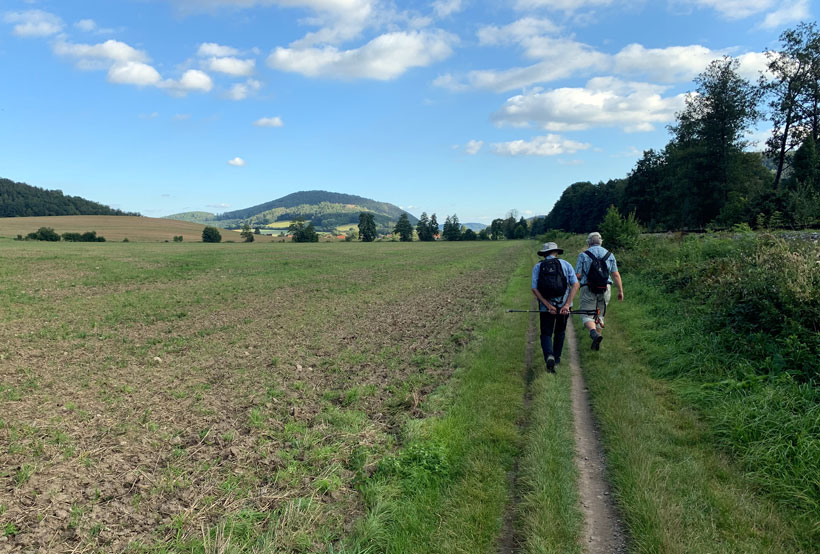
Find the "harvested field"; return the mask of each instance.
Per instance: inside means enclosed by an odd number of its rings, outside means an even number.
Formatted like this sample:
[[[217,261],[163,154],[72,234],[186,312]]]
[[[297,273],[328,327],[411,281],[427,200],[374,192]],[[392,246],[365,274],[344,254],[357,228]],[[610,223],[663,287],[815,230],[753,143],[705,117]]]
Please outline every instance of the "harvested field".
[[[105,237],[107,241],[119,242],[126,238],[130,241],[143,242],[157,242],[172,241],[174,236],[183,236],[184,242],[201,242],[204,225],[188,222],[167,219],[130,216],[53,216],[49,217],[22,217],[0,218],[0,237],[15,238],[18,234],[24,236],[42,227],[51,227],[58,233],[96,231],[99,236]],[[242,241],[238,231],[222,230],[222,241]],[[271,237],[255,236],[258,241],[270,241]]]
[[[0,551],[47,552],[135,551],[218,551],[229,542],[239,548],[284,552],[325,552],[347,534],[364,507],[355,484],[375,470],[380,459],[400,446],[403,422],[428,415],[425,396],[450,378],[454,355],[497,310],[496,300],[518,262],[524,242],[458,243],[380,243],[208,245],[37,243],[0,240],[0,461]]]

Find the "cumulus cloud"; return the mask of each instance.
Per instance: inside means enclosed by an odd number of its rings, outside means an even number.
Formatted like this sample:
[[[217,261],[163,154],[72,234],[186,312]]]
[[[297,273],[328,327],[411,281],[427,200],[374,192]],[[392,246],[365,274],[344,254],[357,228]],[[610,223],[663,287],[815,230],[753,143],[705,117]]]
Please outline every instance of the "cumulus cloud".
[[[130,61],[115,64],[109,69],[107,78],[109,82],[117,84],[126,84],[140,86],[155,86],[161,83],[161,77],[158,71],[150,65],[140,62]]]
[[[138,62],[144,64],[151,60],[144,51],[138,50],[123,42],[112,40],[108,40],[102,43],[91,45],[92,44],[71,43],[64,40],[58,40],[53,45],[53,52],[59,56],[74,59],[77,67],[86,70],[100,70],[109,68],[112,64],[125,64],[129,62]]]
[[[477,33],[480,45],[490,45],[521,44],[525,46],[528,41],[545,33],[553,33],[557,32],[561,29],[550,20],[545,18],[526,17],[502,27],[494,26],[485,26],[479,29]]]
[[[216,43],[201,43],[198,49],[198,56],[203,57],[222,57],[235,56],[239,54],[238,50],[232,47],[220,45]]]
[[[284,125],[282,120],[278,115],[273,117],[264,117],[259,119],[252,124],[260,127],[283,127]]]
[[[785,2],[775,11],[768,14],[760,26],[767,29],[777,28],[784,25],[810,19],[809,0],[793,0]]]
[[[574,131],[603,126],[617,126],[628,132],[653,130],[655,126],[672,120],[675,113],[684,107],[684,95],[662,97],[666,87],[645,83],[627,82],[611,77],[598,77],[590,80],[584,88],[562,88],[546,91],[536,90],[509,98],[501,108],[491,116],[496,125],[518,126],[517,127],[534,125],[550,131]]]
[[[209,92],[213,87],[213,82],[209,75],[202,71],[193,69],[188,69],[179,80],[174,80],[170,79],[162,82],[161,86],[169,89],[175,93],[181,95],[191,92]]]
[[[566,139],[558,135],[550,134],[543,136],[538,136],[529,141],[523,140],[518,140],[506,142],[494,143],[492,145],[493,152],[499,155],[512,156],[552,156],[566,154],[572,154],[582,150],[588,149],[592,146],[588,144]]]
[[[613,0],[516,0],[515,5],[516,9],[523,10],[527,10],[544,8],[569,13],[577,11],[581,9],[602,6],[606,6],[611,4]]]
[[[246,162],[240,157],[235,157],[227,162],[229,166],[230,165],[236,167],[242,167],[246,165]]]
[[[259,80],[249,79],[244,83],[237,83],[232,86],[228,93],[228,97],[233,100],[238,101],[244,100],[250,95],[258,91],[262,88],[262,84]]]
[[[3,16],[3,20],[7,23],[14,24],[13,30],[13,34],[22,37],[44,37],[54,35],[62,31],[64,24],[61,18],[53,14],[40,10],[37,9],[20,12],[8,12]]]
[[[412,67],[426,66],[446,58],[452,54],[452,44],[456,42],[457,38],[444,31],[420,31],[394,32],[380,35],[358,49],[340,50],[332,46],[326,46],[322,48],[276,48],[268,58],[268,64],[273,68],[285,71],[296,72],[309,77],[331,77],[344,79],[365,78],[380,80],[388,80],[396,78]]]
[[[703,7],[708,7],[714,9],[729,19],[742,19],[768,10],[777,5],[779,0],[688,0],[694,4]]]
[[[700,45],[682,46],[649,49],[639,44],[630,44],[616,54],[613,60],[615,72],[619,74],[638,75],[644,75],[652,80],[666,83],[681,82],[690,80],[702,71],[713,60],[719,58],[722,54]]]
[[[475,155],[480,151],[483,146],[484,142],[480,140],[470,140],[465,147],[465,152],[470,155]]]
[[[462,9],[462,0],[435,0],[432,5],[433,9],[436,15],[441,18],[460,12]]]
[[[92,32],[97,29],[97,25],[95,21],[91,19],[83,19],[74,23],[74,27],[81,31],[88,32]]]
[[[253,74],[255,66],[255,59],[241,59],[234,57],[226,57],[218,58],[214,57],[209,59],[206,65],[212,71],[219,72],[235,76],[248,76]]]

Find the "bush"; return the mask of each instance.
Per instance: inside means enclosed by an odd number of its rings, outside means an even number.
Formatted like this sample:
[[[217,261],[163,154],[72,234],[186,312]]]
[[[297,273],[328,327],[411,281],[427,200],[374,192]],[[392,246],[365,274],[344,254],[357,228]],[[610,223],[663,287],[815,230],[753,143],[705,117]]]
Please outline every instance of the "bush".
[[[183,236],[179,235],[181,236],[174,236],[173,238],[173,242],[183,242]]]
[[[607,211],[600,229],[604,244],[609,249],[626,249],[633,248],[636,244],[641,232],[640,227],[636,219],[634,212],[630,213],[627,218],[623,218],[617,208],[612,204]]]
[[[202,235],[202,241],[208,243],[217,243],[221,242],[222,238],[220,233],[218,229],[214,227],[210,226],[206,226],[203,230]]]
[[[60,235],[55,232],[53,228],[47,227],[41,227],[35,232],[29,233],[26,238],[29,240],[50,241],[60,241]]]

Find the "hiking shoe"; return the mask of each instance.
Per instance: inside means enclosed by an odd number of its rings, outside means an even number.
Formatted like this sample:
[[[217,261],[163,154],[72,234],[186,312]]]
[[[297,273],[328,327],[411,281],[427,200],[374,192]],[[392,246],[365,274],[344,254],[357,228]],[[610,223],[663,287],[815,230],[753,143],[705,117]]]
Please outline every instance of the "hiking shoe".
[[[600,343],[602,342],[603,338],[603,337],[600,333],[596,333],[596,336],[592,338],[591,349],[592,350],[597,352],[600,348]]]
[[[547,371],[550,373],[555,373],[555,366],[556,362],[554,357],[553,355],[549,355],[546,361]]]

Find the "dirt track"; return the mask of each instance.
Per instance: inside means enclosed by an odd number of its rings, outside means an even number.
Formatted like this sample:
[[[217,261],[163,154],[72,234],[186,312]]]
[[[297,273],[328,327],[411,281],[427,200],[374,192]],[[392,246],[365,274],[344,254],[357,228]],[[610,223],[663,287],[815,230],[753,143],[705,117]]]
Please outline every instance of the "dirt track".
[[[586,388],[579,361],[578,344],[575,334],[570,327],[567,334],[567,343],[570,353],[570,367],[573,379],[572,388],[573,411],[575,426],[576,462],[579,472],[579,494],[585,520],[584,540],[587,552],[591,554],[616,553],[627,552],[626,539],[622,524],[617,513],[606,477],[605,459],[593,418]]]

